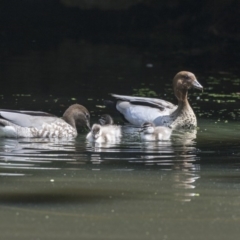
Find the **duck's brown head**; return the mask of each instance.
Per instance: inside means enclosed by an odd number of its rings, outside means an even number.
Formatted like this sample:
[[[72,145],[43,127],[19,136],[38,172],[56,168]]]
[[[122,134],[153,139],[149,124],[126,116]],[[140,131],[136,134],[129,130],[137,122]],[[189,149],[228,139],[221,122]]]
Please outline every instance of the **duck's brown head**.
[[[78,130],[83,127],[88,127],[86,128],[91,129],[90,124],[90,115],[88,110],[83,106],[79,104],[73,104],[67,109],[63,115],[63,119],[70,125]]]
[[[178,73],[177,73],[174,78],[173,81],[173,87],[175,95],[178,99],[179,101],[183,101],[187,100],[187,91],[192,88],[197,88],[195,89],[203,90],[203,89],[202,85],[198,82],[194,74],[190,72],[186,71],[182,71]]]

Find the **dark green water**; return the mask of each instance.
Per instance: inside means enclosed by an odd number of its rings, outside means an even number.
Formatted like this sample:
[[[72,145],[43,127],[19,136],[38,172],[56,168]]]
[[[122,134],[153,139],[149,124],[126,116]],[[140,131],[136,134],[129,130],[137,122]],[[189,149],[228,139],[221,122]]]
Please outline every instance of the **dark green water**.
[[[240,191],[239,128],[238,124],[216,124],[209,121],[199,121],[200,128],[195,139],[190,136],[175,139],[171,141],[155,143],[142,143],[136,138],[134,142],[131,135],[126,137],[121,144],[113,145],[91,146],[85,142],[85,135],[81,134],[76,140],[69,141],[59,140],[40,140],[22,139],[16,140],[4,139],[0,140],[1,148],[0,169],[1,183],[0,187],[1,235],[4,239],[133,239],[238,239],[239,233],[240,213],[239,209],[240,201],[239,195]]]
[[[217,70],[203,71],[203,65],[199,57],[199,66],[188,57],[181,65],[177,58],[166,56],[161,57],[140,49],[115,45],[90,45],[79,42],[65,42],[56,49],[45,52],[34,51],[18,56],[9,56],[1,62],[1,77],[5,83],[2,87],[0,100],[1,108],[23,109],[48,111],[60,116],[69,105],[76,102],[83,104],[90,110],[93,124],[100,114],[111,112],[118,123],[123,124],[117,115],[103,106],[102,100],[109,98],[109,93],[137,94],[162,98],[176,103],[171,88],[171,79],[177,71],[186,69],[195,72],[200,83],[205,87],[204,92],[190,91],[189,99],[198,118],[198,129],[196,134],[185,134],[174,136],[171,141],[152,143],[141,143],[135,129],[125,127],[125,134],[121,143],[114,145],[91,145],[85,141],[86,133],[82,133],[75,139],[69,140],[27,139],[0,139],[0,227],[2,239],[181,239],[185,240],[196,239],[238,239],[240,234],[240,178],[239,93],[240,78],[236,71]]]

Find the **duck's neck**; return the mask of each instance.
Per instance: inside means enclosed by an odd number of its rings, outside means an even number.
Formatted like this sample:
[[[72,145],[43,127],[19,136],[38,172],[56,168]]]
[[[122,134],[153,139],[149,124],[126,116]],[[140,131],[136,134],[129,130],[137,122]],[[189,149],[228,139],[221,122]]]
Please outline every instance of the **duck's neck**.
[[[64,118],[62,119],[74,128],[76,129],[76,127],[75,120],[72,118],[71,118],[64,114],[62,118]]]
[[[187,97],[188,92],[187,90],[183,90],[179,91],[177,88],[175,91],[175,96],[177,97],[178,101],[178,109],[185,109],[190,107]]]

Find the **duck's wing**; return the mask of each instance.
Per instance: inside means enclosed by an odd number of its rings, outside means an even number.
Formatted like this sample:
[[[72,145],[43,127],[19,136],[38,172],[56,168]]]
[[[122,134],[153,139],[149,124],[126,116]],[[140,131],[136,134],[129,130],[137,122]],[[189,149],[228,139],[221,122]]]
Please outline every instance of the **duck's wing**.
[[[128,96],[123,95],[111,94],[114,97],[119,100],[131,102],[132,104],[136,104],[148,106],[157,108],[163,111],[163,110],[168,109],[175,109],[176,107],[177,106],[167,101],[161,99],[151,98],[142,97]]]
[[[41,127],[45,122],[45,124],[49,124],[56,121],[58,118],[55,116],[54,115],[43,112],[27,111],[22,111],[10,110],[0,109],[0,117],[19,126],[24,127]]]

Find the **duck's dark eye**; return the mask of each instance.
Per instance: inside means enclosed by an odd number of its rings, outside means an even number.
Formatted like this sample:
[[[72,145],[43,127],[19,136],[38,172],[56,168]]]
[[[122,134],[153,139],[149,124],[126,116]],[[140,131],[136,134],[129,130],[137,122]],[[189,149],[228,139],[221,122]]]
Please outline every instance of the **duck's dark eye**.
[[[85,113],[86,118],[89,119],[90,117],[91,116],[87,113]]]
[[[183,77],[186,81],[187,79],[188,81],[189,77],[188,75],[184,75]]]

